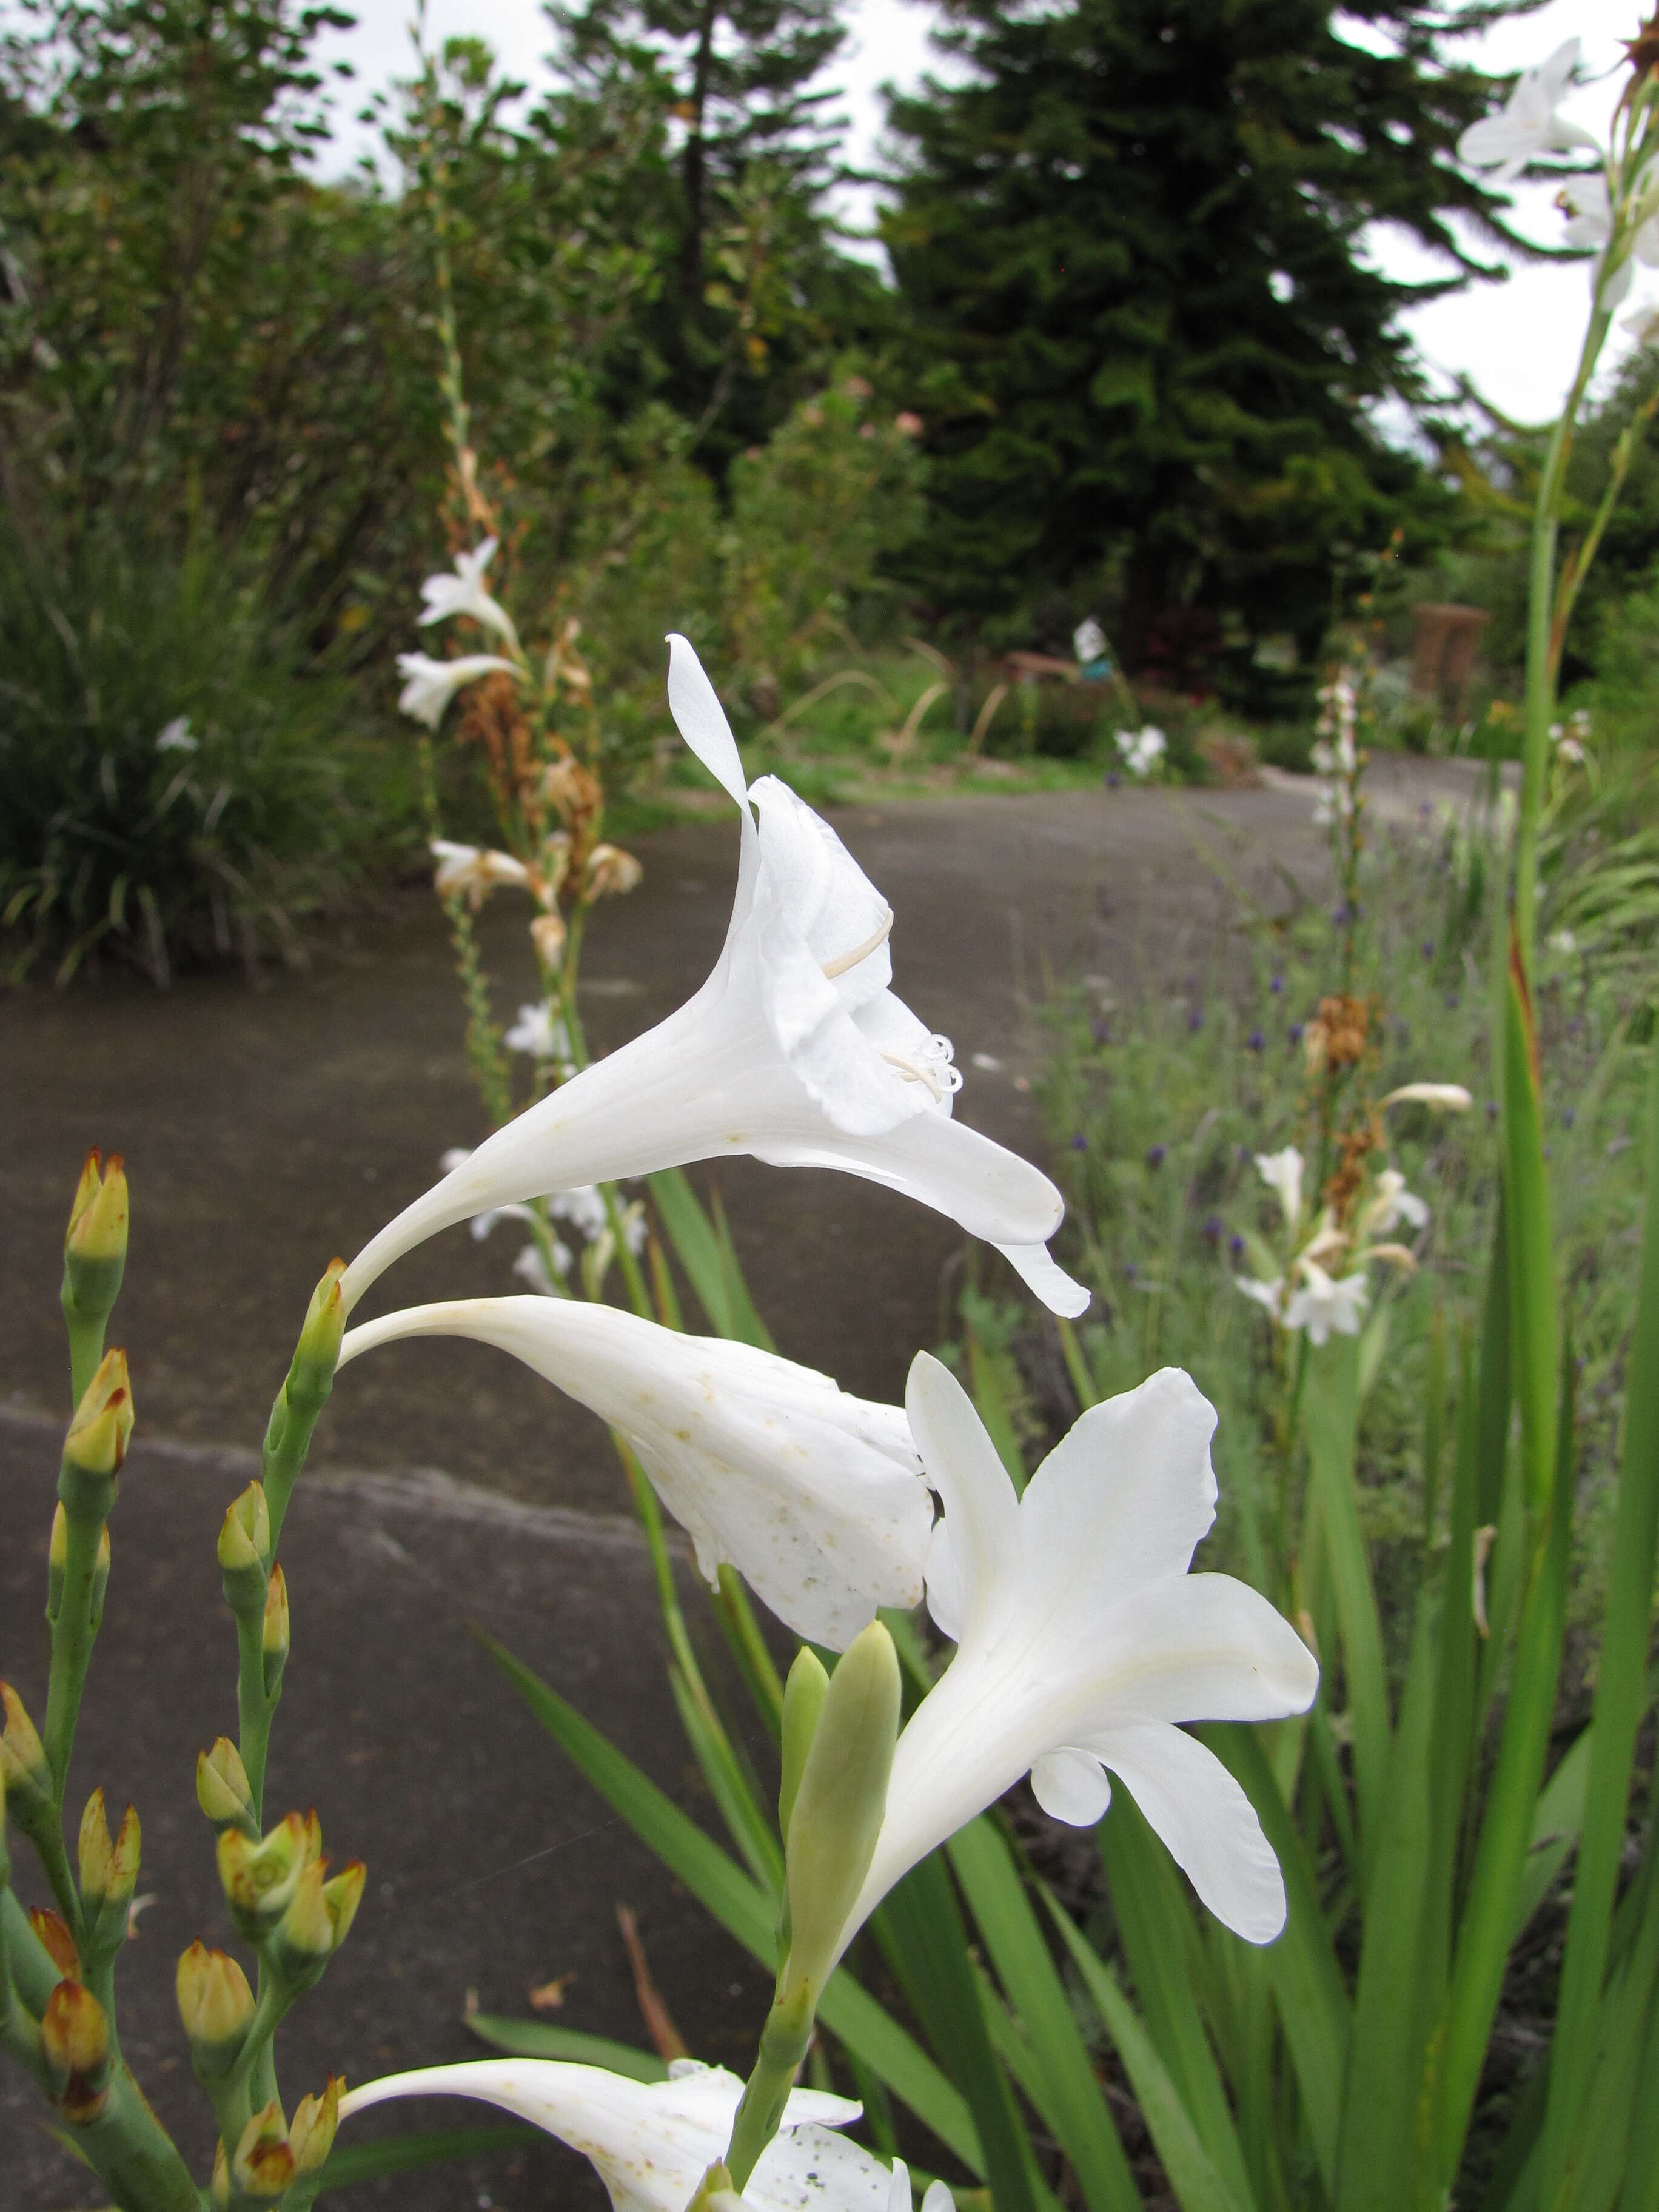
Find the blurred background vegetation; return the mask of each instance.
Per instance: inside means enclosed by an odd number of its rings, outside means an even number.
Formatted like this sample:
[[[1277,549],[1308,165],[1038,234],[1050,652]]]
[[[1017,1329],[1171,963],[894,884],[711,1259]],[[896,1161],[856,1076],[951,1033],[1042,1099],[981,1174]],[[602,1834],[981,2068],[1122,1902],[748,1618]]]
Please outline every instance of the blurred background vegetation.
[[[480,476],[504,526],[495,586],[580,631],[617,787],[649,803],[678,771],[660,702],[662,633],[681,628],[705,654],[755,755],[821,800],[870,775],[1099,775],[1132,708],[1169,731],[1172,773],[1212,777],[1255,757],[1301,767],[1333,627],[1364,615],[1385,663],[1409,654],[1414,603],[1459,599],[1491,615],[1474,690],[1448,706],[1381,688],[1382,734],[1419,748],[1509,749],[1524,590],[1522,540],[1540,439],[1478,404],[1437,410],[1395,319],[1415,289],[1377,272],[1360,234],[1384,217],[1451,256],[1449,284],[1481,275],[1472,240],[1516,247],[1497,202],[1447,158],[1492,87],[1449,58],[1440,10],[1392,0],[1367,11],[1395,52],[1363,51],[1321,0],[1079,0],[1026,15],[968,0],[948,11],[954,82],[893,102],[882,274],[849,251],[830,207],[845,156],[832,86],[842,30],[833,0],[568,0],[549,9],[556,88],[533,98],[504,77],[482,40],[455,40],[377,112],[386,158],[331,181],[330,134],[351,94],[316,58],[337,11],[276,0],[18,0],[0,22],[0,915],[8,973],[60,973],[116,951],[164,977],[180,960],[296,949],[307,911],[419,849],[418,779],[393,705],[419,580],[447,557],[431,184],[440,179]],[[1642,753],[1652,723],[1659,468],[1644,449],[1567,646],[1567,678],[1594,696],[1601,737]],[[1007,665],[1014,650],[1066,661],[1084,617],[1103,623],[1123,684],[1070,685]],[[1604,401],[1574,463],[1587,489],[1659,375],[1645,354]],[[447,818],[484,821],[465,757],[445,761]]]

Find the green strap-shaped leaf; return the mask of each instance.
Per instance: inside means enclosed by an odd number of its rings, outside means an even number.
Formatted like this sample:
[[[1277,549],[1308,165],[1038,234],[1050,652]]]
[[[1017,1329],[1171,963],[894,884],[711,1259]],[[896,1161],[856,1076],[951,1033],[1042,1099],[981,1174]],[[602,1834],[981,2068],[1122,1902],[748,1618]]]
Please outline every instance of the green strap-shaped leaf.
[[[770,1970],[775,1961],[775,1906],[767,1893],[630,1761],[565,1701],[494,1639],[484,1636],[483,1644],[530,1708],[592,1784],[731,1935]],[[890,2015],[842,1968],[832,1977],[818,2008],[820,2021],[884,2079],[891,2089],[975,2175],[985,2172],[978,2132],[968,2106],[942,2072]]]
[[[435,2165],[517,2151],[544,2139],[538,2131],[528,2126],[506,2124],[396,2135],[372,2142],[349,2143],[333,2149],[323,2169],[319,2195],[386,2176]]]

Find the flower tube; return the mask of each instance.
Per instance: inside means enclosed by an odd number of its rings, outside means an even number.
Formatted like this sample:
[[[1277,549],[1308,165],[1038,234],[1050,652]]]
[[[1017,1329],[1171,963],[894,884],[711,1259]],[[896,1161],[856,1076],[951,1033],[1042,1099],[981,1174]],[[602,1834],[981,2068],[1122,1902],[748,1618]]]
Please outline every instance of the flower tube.
[[[699,1567],[712,1584],[723,1561],[738,1567],[765,1604],[801,1638],[843,1650],[883,1605],[908,1608],[920,1601],[934,1509],[903,1411],[845,1394],[831,1378],[750,1345],[679,1334],[605,1304],[522,1295],[434,1304],[401,1311],[349,1330],[342,1344],[340,1366],[380,1343],[437,1334],[470,1337],[507,1351],[603,1418],[630,1443],[664,1504],[694,1538]]]
[[[1061,1220],[1064,1203],[1052,1182],[1030,1164],[951,1117],[959,1081],[948,1041],[933,1035],[890,989],[892,912],[826,823],[774,777],[747,786],[728,722],[690,645],[672,637],[669,698],[683,737],[739,806],[743,827],[738,884],[725,946],[708,981],[678,1012],[562,1085],[486,1140],[468,1160],[398,1215],[355,1259],[343,1282],[349,1308],[395,1259],[436,1231],[491,1207],[710,1158],[747,1153],[775,1165],[835,1168],[875,1181],[933,1207],[1000,1249],[1037,1295],[1059,1313],[1080,1314],[1090,1294],[1065,1276],[1044,1248]]]
[[[676,2061],[666,2081],[646,2083],[592,2065],[506,2057],[415,2070],[373,2081],[350,2092],[339,2104],[341,2122],[377,2104],[401,2098],[446,2095],[472,2099],[516,2115],[550,2133],[592,2160],[617,2212],[684,2212],[711,2166],[723,2159],[743,2084],[727,2070]],[[780,2132],[760,2156],[741,2200],[756,2212],[802,2212],[810,2203],[823,2212],[891,2212],[896,2176],[864,2148],[833,2132],[860,2118],[860,2105],[828,2094],[797,2089],[789,2097]]]
[[[912,1366],[906,1407],[929,1479],[945,1502],[927,1567],[929,1610],[957,1652],[897,1740],[883,1825],[867,1876],[842,1935],[842,1949],[885,1893],[914,1865],[1029,1772],[1040,1804],[1057,1820],[1089,1826],[1106,1811],[1115,1773],[1212,1911],[1249,1942],[1271,1942],[1285,1923],[1283,1877],[1248,1798],[1218,1759],[1177,1724],[1200,1719],[1267,1720],[1306,1710],[1317,1690],[1318,1666],[1301,1640],[1260,1594],[1227,1575],[1189,1573],[1192,1551],[1212,1523],[1217,1494],[1208,1449],[1216,1415],[1184,1371],[1164,1368],[1133,1390],[1090,1409],[1043,1462],[1019,1498],[967,1395],[939,1362],[921,1353]]]

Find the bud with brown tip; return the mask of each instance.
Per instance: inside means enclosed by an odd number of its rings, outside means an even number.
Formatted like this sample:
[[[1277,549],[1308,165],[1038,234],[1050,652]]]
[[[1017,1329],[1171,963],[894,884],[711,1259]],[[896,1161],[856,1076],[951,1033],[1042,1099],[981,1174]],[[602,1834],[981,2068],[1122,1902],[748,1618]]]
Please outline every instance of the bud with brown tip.
[[[220,2079],[236,2063],[255,2012],[255,1999],[238,1961],[222,1952],[209,1949],[198,1940],[179,1959],[176,1978],[177,2001],[197,2076],[204,2082]]]
[[[115,1502],[118,1478],[134,1425],[134,1406],[125,1352],[117,1347],[104,1355],[82,1395],[65,1439],[58,1492],[70,1519],[106,1520]]]
[[[326,1861],[310,1863],[302,1874],[276,1934],[275,1950],[278,1970],[289,1987],[303,1990],[313,1985],[349,1931],[362,1898],[366,1880],[366,1867],[355,1861],[332,1880],[325,1880]]]
[[[238,1827],[227,1827],[220,1833],[217,1855],[220,1875],[234,1921],[241,1934],[256,1941],[282,1918],[293,1899],[304,1870],[319,1855],[320,1836],[314,1821],[293,1812],[261,1839],[252,1839]]]
[[[40,2022],[40,2051],[48,2077],[48,2094],[58,2110],[72,2125],[85,2125],[98,2118],[106,2101],[111,2059],[108,2021],[96,1998],[78,1981],[65,1978],[58,1984],[49,1998]]]
[[[40,1819],[53,1809],[53,1781],[41,1741],[20,1698],[9,1683],[0,1680],[0,1711],[3,1711],[3,1733],[0,1733],[0,1773],[3,1773],[10,1815],[25,1832],[32,1836]]]
[[[251,1839],[258,1840],[258,1831],[250,1783],[237,1747],[226,1737],[220,1736],[210,1751],[198,1755],[197,1791],[200,1809],[216,1829],[237,1826]]]
[[[82,1979],[82,1966],[75,1940],[66,1922],[57,1912],[36,1906],[29,1911],[29,1925],[38,1942],[47,1953],[62,1979],[78,1980]]]
[[[229,2172],[236,2190],[256,2201],[272,2202],[283,2195],[295,2175],[295,2161],[280,2105],[273,2100],[250,2118],[232,2155]]]
[[[285,1576],[279,1564],[272,1569],[266,1593],[262,1635],[263,1680],[267,1701],[273,1701],[278,1692],[290,1645],[290,1620]]]
[[[319,1409],[330,1393],[346,1323],[346,1314],[341,1284],[346,1269],[343,1259],[332,1259],[313,1292],[295,1349],[288,1384],[289,1401]]]
[[[265,1602],[271,1534],[266,1498],[261,1483],[252,1481],[227,1510],[216,1546],[225,1599],[239,1616],[263,1611]]]
[[[87,1917],[88,1945],[94,1951],[115,1950],[126,1940],[129,1911],[140,1865],[141,1829],[136,1809],[128,1803],[115,1838],[112,1838],[107,1821],[104,1794],[101,1787],[94,1790],[85,1808],[79,1832],[78,1856],[82,1900]]]
[[[76,1192],[65,1238],[61,1301],[70,1339],[72,1377],[78,1397],[101,1352],[103,1331],[120,1287],[127,1250],[129,1194],[120,1157],[113,1155],[105,1167],[96,1149],[88,1155]]]
[[[289,2142],[294,2157],[296,2177],[319,2171],[328,2158],[337,2132],[339,2101],[345,2087],[343,2078],[330,2075],[321,2097],[308,2094],[301,2100],[289,2130]]]

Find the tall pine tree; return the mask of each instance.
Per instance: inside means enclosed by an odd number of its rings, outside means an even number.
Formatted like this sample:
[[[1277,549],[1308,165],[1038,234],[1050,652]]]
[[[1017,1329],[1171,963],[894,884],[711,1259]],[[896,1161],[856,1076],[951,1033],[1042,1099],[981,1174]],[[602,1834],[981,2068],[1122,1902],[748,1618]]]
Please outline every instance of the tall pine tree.
[[[1477,269],[1450,219],[1460,213],[1505,238],[1492,197],[1452,165],[1449,149],[1490,96],[1487,80],[1442,61],[1451,12],[1413,0],[1360,0],[1369,44],[1352,44],[1327,0],[1075,0],[1060,8],[1010,9],[995,0],[955,0],[945,45],[969,70],[966,82],[896,100],[890,119],[908,149],[884,233],[915,335],[915,398],[928,418],[933,517],[925,579],[942,604],[1013,621],[1047,590],[1056,606],[1112,579],[1121,647],[1131,663],[1183,672],[1202,641],[1291,630],[1311,652],[1327,620],[1339,548],[1379,547],[1425,484],[1417,464],[1382,439],[1367,409],[1389,395],[1423,396],[1398,312]],[[1359,250],[1365,225],[1399,224],[1456,264],[1439,283],[1411,287],[1382,276]],[[1462,9],[1460,31],[1502,10]]]

